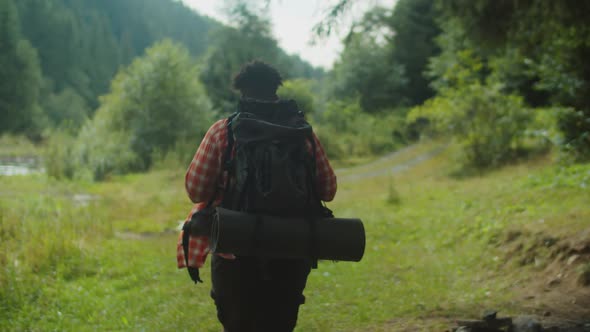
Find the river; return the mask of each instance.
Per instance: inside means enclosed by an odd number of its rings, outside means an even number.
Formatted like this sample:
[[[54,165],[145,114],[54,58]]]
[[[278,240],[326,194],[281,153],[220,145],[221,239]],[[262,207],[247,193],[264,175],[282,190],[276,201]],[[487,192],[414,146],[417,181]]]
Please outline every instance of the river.
[[[42,173],[46,171],[42,167],[40,158],[31,156],[26,156],[22,157],[0,157],[0,176],[8,176],[27,175],[31,174]]]

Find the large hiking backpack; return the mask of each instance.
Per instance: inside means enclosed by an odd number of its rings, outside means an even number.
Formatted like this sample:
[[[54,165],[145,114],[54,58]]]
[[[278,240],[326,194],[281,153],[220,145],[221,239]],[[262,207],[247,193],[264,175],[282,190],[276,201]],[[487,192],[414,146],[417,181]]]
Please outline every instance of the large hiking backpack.
[[[315,147],[311,127],[294,101],[263,102],[259,101],[243,100],[239,103],[238,112],[228,120],[228,151],[235,147],[233,157],[226,152],[226,167],[229,179],[224,196],[222,207],[237,211],[278,216],[310,216],[321,211],[321,202],[317,196],[315,186]]]

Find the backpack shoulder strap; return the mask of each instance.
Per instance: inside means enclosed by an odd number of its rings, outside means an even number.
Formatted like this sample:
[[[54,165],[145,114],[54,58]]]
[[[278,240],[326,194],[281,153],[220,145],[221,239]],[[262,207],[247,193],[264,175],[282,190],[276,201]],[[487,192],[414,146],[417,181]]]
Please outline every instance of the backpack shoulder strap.
[[[222,160],[224,161],[224,170],[228,170],[230,169],[232,160],[231,159],[231,153],[233,149],[234,141],[234,137],[232,127],[232,122],[235,117],[240,113],[236,112],[228,117],[227,120],[226,124],[227,136],[227,146]]]
[[[227,195],[230,190],[230,173],[234,162],[231,154],[235,143],[232,127],[232,120],[240,113],[238,111],[228,117],[226,123],[227,146],[223,155],[222,160],[223,161],[222,174],[226,172],[228,173],[227,179],[224,185],[224,197],[222,203],[222,207],[227,198]]]

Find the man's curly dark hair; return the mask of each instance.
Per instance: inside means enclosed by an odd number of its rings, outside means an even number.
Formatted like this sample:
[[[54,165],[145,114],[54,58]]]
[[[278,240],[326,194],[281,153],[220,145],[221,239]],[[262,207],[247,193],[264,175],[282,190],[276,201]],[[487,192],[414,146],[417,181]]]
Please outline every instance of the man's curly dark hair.
[[[273,100],[277,98],[276,93],[279,86],[282,85],[282,77],[276,68],[260,60],[255,60],[242,66],[241,71],[233,78],[233,87],[241,92],[243,96],[251,98],[262,99],[269,99]]]

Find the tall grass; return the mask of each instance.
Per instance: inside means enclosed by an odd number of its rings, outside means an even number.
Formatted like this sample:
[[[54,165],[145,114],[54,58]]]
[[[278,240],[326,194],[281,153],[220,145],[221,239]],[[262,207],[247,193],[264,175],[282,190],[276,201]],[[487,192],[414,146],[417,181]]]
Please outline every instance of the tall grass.
[[[4,135],[0,135],[0,158],[12,158],[21,156],[25,156],[29,157],[38,155],[41,148],[33,143],[27,138],[24,136],[17,136],[6,134],[2,134]]]
[[[55,286],[64,281],[72,280],[94,274],[99,265],[94,257],[95,243],[112,236],[112,225],[104,217],[104,213],[95,206],[76,206],[69,193],[52,188],[35,186],[37,190],[29,191],[26,185],[19,191],[18,182],[14,179],[0,178],[3,185],[0,200],[0,261],[2,268],[0,272],[0,330],[18,330],[13,314],[26,312],[39,305],[38,301],[42,296],[41,292],[48,287]],[[22,176],[21,182],[27,182],[32,180]],[[9,197],[6,190],[13,191]],[[42,193],[38,189],[51,191]]]

